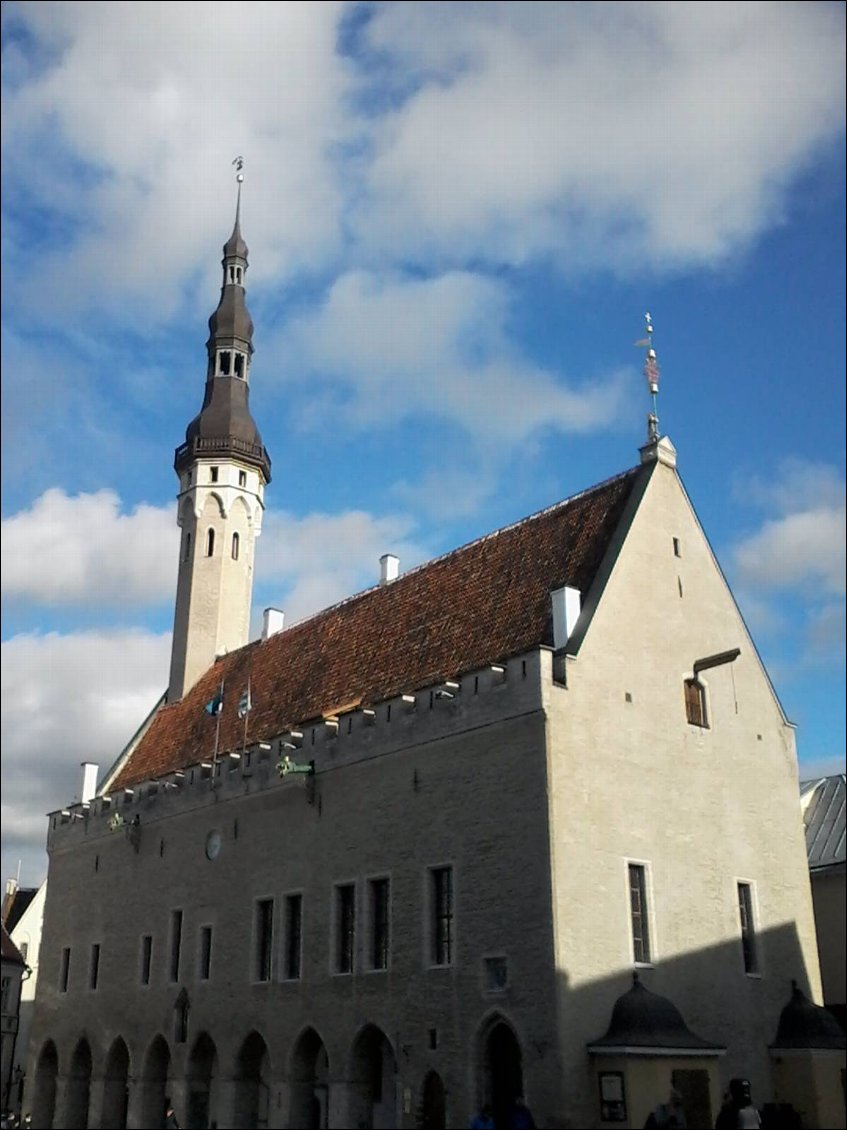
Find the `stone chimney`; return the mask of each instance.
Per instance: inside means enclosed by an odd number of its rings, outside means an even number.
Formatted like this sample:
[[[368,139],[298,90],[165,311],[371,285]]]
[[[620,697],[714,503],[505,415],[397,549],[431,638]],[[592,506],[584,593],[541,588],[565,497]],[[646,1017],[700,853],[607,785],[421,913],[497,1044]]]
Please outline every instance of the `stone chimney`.
[[[386,585],[397,579],[399,572],[399,558],[391,554],[385,554],[380,557],[380,585]]]
[[[284,612],[278,609],[271,607],[264,609],[263,618],[262,640],[265,641],[273,635],[282,630],[284,626]]]
[[[81,763],[82,770],[80,788],[80,802],[84,804],[89,803],[96,796],[97,790],[97,777],[99,768],[97,764],[86,762]]]
[[[567,586],[551,592],[553,623],[553,646],[556,651],[564,648],[574,629],[581,610],[581,595],[580,590]]]

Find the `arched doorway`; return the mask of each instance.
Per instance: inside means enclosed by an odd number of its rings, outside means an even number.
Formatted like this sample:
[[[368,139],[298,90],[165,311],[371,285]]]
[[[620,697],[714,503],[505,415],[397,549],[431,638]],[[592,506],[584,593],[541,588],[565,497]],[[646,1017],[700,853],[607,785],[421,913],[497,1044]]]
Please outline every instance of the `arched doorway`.
[[[67,1130],[86,1130],[88,1123],[88,1115],[92,1066],[92,1055],[87,1041],[83,1038],[78,1043],[72,1055],[66,1090],[65,1115],[64,1119]]]
[[[396,1074],[396,1061],[392,1047],[384,1033],[377,1026],[369,1025],[359,1033],[354,1042],[351,1057],[349,1107],[349,1125],[367,1130],[390,1130],[397,1125]]]
[[[164,1116],[166,1091],[170,1065],[170,1053],[166,1040],[159,1034],[151,1044],[145,1057],[140,1083],[140,1096],[141,1126],[156,1127],[161,1125]]]
[[[483,1030],[481,1037],[481,1100],[491,1105],[496,1128],[500,1130],[509,1126],[515,1099],[523,1093],[522,1055],[519,1042],[512,1028],[502,1017],[496,1016],[490,1020]]]
[[[32,1125],[47,1130],[52,1130],[55,1110],[56,1092],[56,1084],[58,1072],[58,1057],[55,1045],[49,1040],[42,1049],[38,1059],[34,1074],[33,1086],[29,1089],[32,1119]]]
[[[215,1044],[207,1033],[203,1032],[197,1037],[187,1064],[186,1080],[187,1086],[186,1102],[187,1106],[185,1121],[187,1130],[205,1130],[216,1117],[217,1052]]]
[[[446,1130],[446,1102],[444,1084],[439,1074],[431,1070],[424,1079],[422,1095],[422,1109],[421,1122],[422,1130]]]
[[[264,1130],[268,1125],[269,1116],[271,1071],[267,1047],[261,1035],[253,1030],[246,1038],[237,1057],[235,1081],[235,1124],[243,1130]]]
[[[299,1038],[292,1053],[290,1072],[291,1094],[289,1124],[299,1130],[324,1130],[328,1125],[328,1086],[329,1068],[327,1052],[322,1041],[314,1029],[308,1028]]]
[[[124,1040],[119,1038],[114,1041],[107,1057],[104,1074],[103,1104],[101,1122],[102,1130],[125,1130],[127,1121],[128,1095],[129,1054]]]

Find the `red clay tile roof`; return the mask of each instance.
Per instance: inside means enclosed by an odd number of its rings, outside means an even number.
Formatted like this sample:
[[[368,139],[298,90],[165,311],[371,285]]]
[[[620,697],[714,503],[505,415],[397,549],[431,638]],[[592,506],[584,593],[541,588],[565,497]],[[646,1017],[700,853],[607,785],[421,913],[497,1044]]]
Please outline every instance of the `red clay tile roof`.
[[[0,948],[2,952],[2,961],[25,965],[24,960],[20,952],[8,933],[5,926],[2,926],[2,933],[0,936]]]
[[[371,588],[267,639],[254,642],[218,660],[181,701],[161,708],[110,786],[114,790],[160,776],[211,757],[214,748],[216,721],[203,709],[224,683],[224,706],[221,714],[220,751],[241,747],[244,723],[237,716],[238,702],[250,679],[253,707],[249,716],[249,742],[268,741],[297,726],[356,705],[366,706],[428,686],[553,642],[550,592],[566,584],[587,594],[641,468],[635,468],[589,490],[421,566],[380,587]]]

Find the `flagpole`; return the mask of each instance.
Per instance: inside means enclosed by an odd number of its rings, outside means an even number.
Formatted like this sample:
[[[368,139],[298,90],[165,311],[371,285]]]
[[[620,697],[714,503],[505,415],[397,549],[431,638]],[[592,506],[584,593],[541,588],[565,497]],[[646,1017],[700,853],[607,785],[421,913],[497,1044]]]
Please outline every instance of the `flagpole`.
[[[247,736],[249,715],[252,708],[251,685],[251,676],[248,675],[247,697],[246,708],[244,712],[244,723],[243,734],[242,753],[246,754]]]
[[[213,758],[213,771],[212,776],[214,780],[215,768],[218,760],[221,717],[223,705],[224,685],[224,681],[222,679],[219,692],[220,700],[216,714],[216,729],[215,744]]]

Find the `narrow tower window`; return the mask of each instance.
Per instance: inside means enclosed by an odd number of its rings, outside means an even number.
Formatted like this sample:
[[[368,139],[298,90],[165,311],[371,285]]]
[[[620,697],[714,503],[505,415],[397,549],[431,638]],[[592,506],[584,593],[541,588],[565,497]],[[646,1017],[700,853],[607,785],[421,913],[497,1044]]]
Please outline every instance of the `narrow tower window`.
[[[247,487],[247,472],[243,470],[239,470],[239,487]]]
[[[244,378],[244,356],[239,353],[235,353],[235,362],[234,369],[236,377],[240,378]]]
[[[750,883],[741,882],[737,883],[742,950],[745,973],[756,976],[759,972],[758,948],[755,927],[752,887]]]
[[[254,930],[254,960],[253,979],[262,982],[267,982],[271,979],[273,944],[274,901],[270,899],[259,900],[255,905]]]
[[[215,533],[214,528],[210,528],[207,532],[206,543],[206,556],[210,557],[214,555]]]
[[[191,549],[191,533],[187,532],[185,537],[184,550],[184,555],[183,559],[187,561],[190,557]]]
[[[230,351],[221,351],[219,355],[219,371],[220,375],[229,375],[231,371],[231,364],[232,356]]]
[[[647,878],[645,865],[640,864],[628,864],[631,924],[634,961],[639,964],[646,964],[651,962],[651,952],[647,902]]]
[[[453,882],[453,869],[448,866],[430,870],[430,960],[432,964],[442,966],[452,964],[453,958],[454,932],[453,922],[454,914]]]
[[[231,553],[232,559],[237,561],[239,557],[240,542],[239,535],[236,531],[232,536],[232,544]]]
[[[210,469],[210,481],[217,484],[219,475],[219,468],[216,466],[212,466]]]

